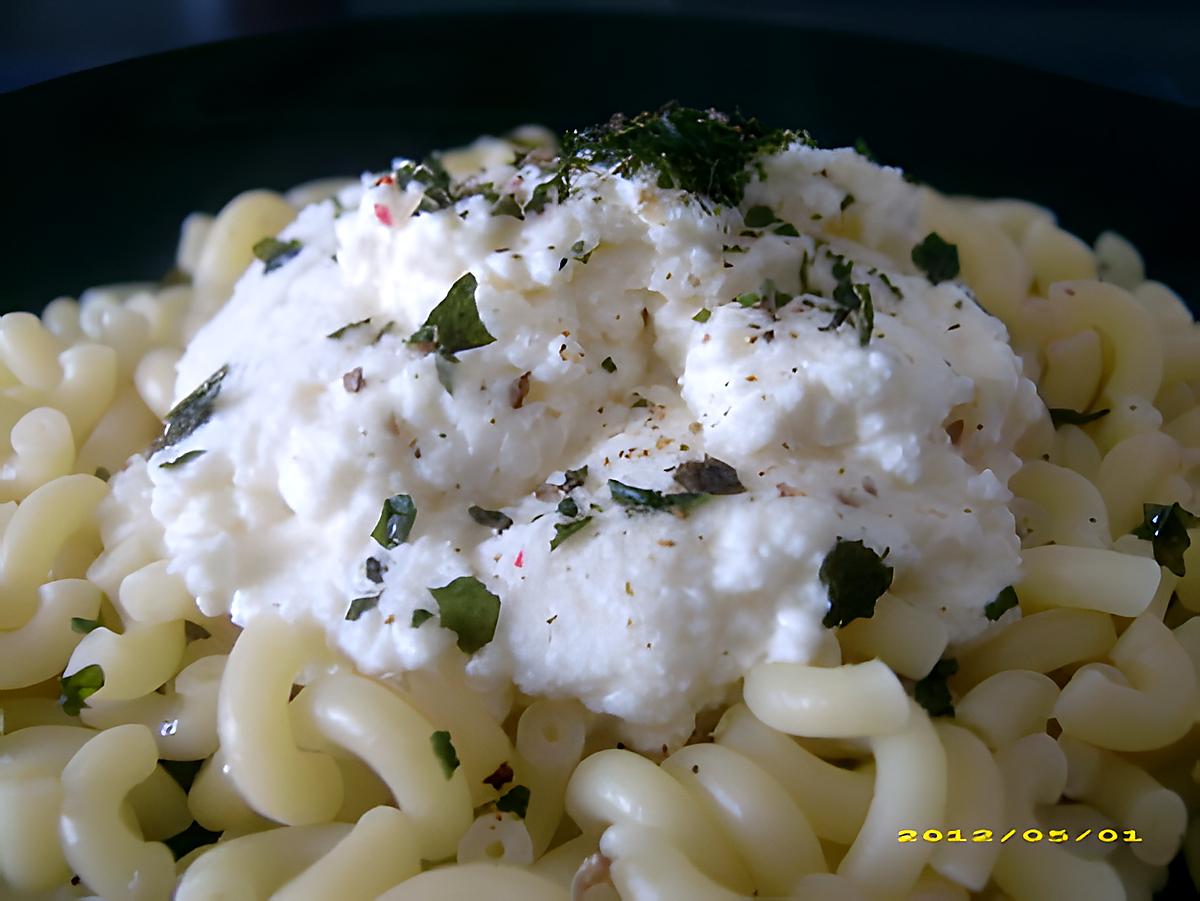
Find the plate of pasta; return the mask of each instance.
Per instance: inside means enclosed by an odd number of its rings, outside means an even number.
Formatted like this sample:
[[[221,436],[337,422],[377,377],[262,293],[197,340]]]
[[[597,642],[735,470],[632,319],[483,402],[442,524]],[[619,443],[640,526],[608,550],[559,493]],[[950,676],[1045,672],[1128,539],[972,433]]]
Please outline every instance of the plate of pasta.
[[[294,184],[244,185],[181,222],[174,256],[152,281],[108,283],[0,316],[0,409],[7,438],[0,496],[0,897],[35,899],[521,899],[563,901],[711,899],[1132,899],[1191,892],[1200,866],[1200,468],[1200,331],[1186,303],[1117,230],[1083,241],[1037,202],[942,191],[874,154],[864,139],[845,147],[736,111],[673,103],[551,129],[522,116],[342,174],[319,168]]]

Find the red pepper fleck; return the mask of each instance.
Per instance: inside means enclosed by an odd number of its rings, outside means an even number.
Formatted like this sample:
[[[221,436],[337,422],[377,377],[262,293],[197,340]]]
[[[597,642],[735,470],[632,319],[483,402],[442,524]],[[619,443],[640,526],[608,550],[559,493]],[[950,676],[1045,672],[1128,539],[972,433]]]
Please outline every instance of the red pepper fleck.
[[[518,553],[514,561],[514,566],[518,568],[523,568],[524,556],[523,550],[518,552]]]
[[[374,184],[375,186],[386,185],[390,185],[395,183],[395,178],[391,175],[383,175],[376,180]]]
[[[377,219],[384,225],[389,227],[393,225],[393,218],[390,210],[385,204],[376,203],[374,206],[374,212]]]

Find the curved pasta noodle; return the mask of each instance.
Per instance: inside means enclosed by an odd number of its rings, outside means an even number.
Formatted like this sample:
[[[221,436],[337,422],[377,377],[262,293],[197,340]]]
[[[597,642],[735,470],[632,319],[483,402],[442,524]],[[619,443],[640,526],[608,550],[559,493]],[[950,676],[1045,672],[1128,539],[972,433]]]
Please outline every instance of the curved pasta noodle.
[[[612,879],[622,897],[659,901],[685,897],[705,901],[743,901],[748,895],[732,891],[711,879],[691,860],[656,830],[627,823],[612,825],[601,837],[601,851],[613,861],[611,867]]]
[[[83,636],[71,629],[71,618],[76,617],[91,620],[96,618],[101,608],[102,593],[92,584],[83,580],[72,579],[46,583],[38,589],[39,603],[34,614],[25,625],[15,631],[0,631],[0,690],[23,688],[52,678],[63,670]]]
[[[486,897],[495,901],[569,901],[570,896],[567,890],[524,869],[502,865],[476,863],[459,866],[439,868],[425,872],[394,887],[379,897],[376,901],[424,901],[434,897],[441,901],[475,901],[479,898]]]
[[[1023,573],[1016,587],[1023,609],[1031,612],[1053,608],[1076,607],[1133,617],[1146,610],[1154,596],[1161,578],[1161,568],[1153,559],[1141,558],[1101,548],[1047,545],[1028,549],[1023,554]]]
[[[1060,692],[1057,684],[1044,674],[1024,670],[1007,670],[995,674],[978,683],[955,704],[955,718],[961,723],[971,728],[993,749],[998,749],[1026,735],[1044,732]]]
[[[461,864],[481,862],[519,866],[527,866],[533,863],[534,855],[533,841],[525,822],[511,814],[490,812],[476,818],[459,840],[456,855],[457,862]]]
[[[1107,549],[1109,543],[1108,514],[1104,499],[1088,478],[1063,466],[1039,460],[1026,462],[1010,479],[1009,487],[1015,496],[1035,503],[1047,514],[1044,520],[1045,526],[1036,536],[1030,536],[1037,545],[1050,544]]]
[[[550,844],[562,818],[567,783],[583,755],[586,729],[582,706],[575,702],[542,700],[535,702],[522,713],[517,725],[516,741],[518,778],[530,791],[530,800],[524,823],[531,836],[535,856],[540,856]]]
[[[903,727],[908,717],[907,699],[899,682],[891,670],[878,659],[866,663],[827,668],[788,663],[759,664],[746,674],[743,691],[745,702],[755,716],[768,725],[788,734],[818,737],[867,737],[895,732]]]
[[[998,768],[988,748],[966,729],[946,722],[936,722],[935,728],[945,754],[946,768],[946,802],[944,819],[946,830],[960,829],[965,837],[979,828],[999,832],[1004,812],[1004,785]],[[937,844],[930,857],[930,867],[948,879],[973,891],[981,891],[987,882],[999,852],[999,846],[992,843],[971,842],[964,844]]]
[[[140,725],[122,725],[97,734],[75,754],[62,773],[63,796],[60,819],[60,836],[66,860],[88,885],[111,901],[156,901],[169,895],[175,880],[175,867],[170,851],[160,843],[142,841],[120,814],[121,801],[136,785],[154,772],[157,754],[151,734]]]
[[[418,832],[421,857],[430,860],[441,860],[454,854],[459,839],[472,822],[470,792],[462,769],[446,774],[432,747],[433,726],[395,693],[361,676],[341,674],[321,677],[307,686],[292,703],[293,724],[302,744],[332,744],[346,749],[370,766],[389,787],[402,810],[411,818]]]
[[[944,622],[931,612],[917,608],[896,597],[886,595],[878,600],[873,617],[857,619],[841,629],[837,640],[846,651],[860,658],[878,658],[899,675],[919,680],[929,673],[940,658],[948,643],[948,635]],[[825,668],[834,669],[841,664],[840,660]]]
[[[959,670],[954,682],[964,690],[1003,670],[1024,669],[1046,673],[1069,664],[1105,656],[1117,639],[1111,615],[1090,610],[1054,609],[1026,616],[1003,626],[967,649],[959,657]]]
[[[238,790],[255,810],[287,825],[304,825],[331,820],[343,802],[343,785],[335,764],[328,755],[298,749],[293,739],[287,702],[296,672],[327,655],[322,637],[314,627],[292,624],[266,614],[247,625],[229,657],[218,694],[218,732],[228,772]],[[307,787],[303,795],[292,790],[297,783]]]
[[[99,627],[85,635],[76,647],[65,669],[67,677],[88,665],[99,665],[104,672],[104,685],[91,696],[98,703],[109,701],[127,701],[143,697],[166,683],[178,670],[186,641],[183,621],[169,622],[138,626],[119,634],[105,627]]]

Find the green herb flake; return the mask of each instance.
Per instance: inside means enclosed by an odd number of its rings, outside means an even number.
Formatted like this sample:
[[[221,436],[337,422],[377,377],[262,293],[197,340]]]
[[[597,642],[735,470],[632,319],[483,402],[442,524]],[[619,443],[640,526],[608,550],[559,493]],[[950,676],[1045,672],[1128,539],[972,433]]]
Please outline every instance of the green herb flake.
[[[478,282],[472,273],[467,273],[454,282],[444,298],[431,312],[421,327],[407,340],[411,344],[432,344],[437,350],[452,357],[456,353],[485,346],[497,340],[487,330],[479,316],[475,294]]]
[[[772,233],[776,235],[788,237],[798,237],[801,235],[793,224],[786,222],[772,229]]]
[[[220,393],[223,381],[229,371],[228,365],[224,365],[213,374],[165,415],[166,428],[161,436],[151,445],[150,452],[155,453],[177,443],[190,435],[211,418],[216,400]]]
[[[610,355],[601,362],[601,368],[610,374],[617,372],[617,366]]]
[[[857,153],[872,162],[876,162],[876,158],[863,138],[859,137],[854,140],[854,148]]]
[[[513,520],[501,511],[489,510],[472,504],[467,512],[476,523],[494,529],[498,535],[514,524]]]
[[[565,471],[563,483],[558,487],[565,492],[569,492],[584,485],[588,476],[588,468],[586,465],[576,469]]]
[[[956,658],[946,658],[937,662],[929,674],[914,684],[914,698],[926,711],[930,717],[946,716],[953,717],[955,711],[949,686],[946,681],[958,671],[959,667]]]
[[[496,801],[496,811],[513,814],[523,820],[526,816],[531,794],[529,788],[519,784],[514,786]]]
[[[89,619],[81,617],[72,617],[70,620],[70,626],[72,631],[79,634],[88,634],[101,626],[99,619]]]
[[[501,605],[499,597],[493,594],[476,578],[464,575],[441,587],[428,589],[438,605],[442,626],[454,632],[458,637],[457,646],[467,654],[473,654],[493,640]]]
[[[1097,420],[1107,415],[1112,411],[1108,407],[1090,413],[1077,411],[1067,408],[1049,408],[1051,421],[1055,429],[1065,425],[1072,425],[1081,426]]]
[[[713,312],[707,308],[703,308],[692,317],[693,321],[703,324],[708,322]]]
[[[745,248],[739,245],[723,245],[722,249],[723,253],[732,254],[741,254],[746,252]]]
[[[841,201],[839,209],[843,212],[857,200],[852,193],[847,193]]]
[[[354,322],[348,323],[327,334],[325,338],[337,340],[340,339],[350,331],[369,325],[372,319],[368,317],[364,319]],[[376,336],[377,341],[379,336]]]
[[[419,628],[425,622],[435,615],[430,611],[422,608],[418,608],[413,611],[410,624],[412,628]]]
[[[376,608],[380,600],[382,593],[374,595],[356,598],[351,601],[345,615],[345,620],[350,621],[356,621],[365,613]]]
[[[556,523],[554,527],[555,533],[554,537],[550,540],[550,550],[553,551],[559,547],[563,542],[583,529],[593,521],[593,516],[588,516],[565,523]]]
[[[186,464],[204,455],[206,451],[202,449],[195,449],[187,452],[172,460],[163,462],[159,464],[159,468],[175,468]]]
[[[1185,577],[1185,566],[1184,555],[1191,543],[1187,529],[1200,526],[1200,517],[1184,509],[1177,502],[1169,505],[1143,503],[1144,521],[1131,532],[1136,537],[1153,542],[1154,560],[1178,577]]]
[[[78,716],[81,710],[88,707],[85,700],[102,688],[105,683],[104,673],[100,664],[90,664],[71,674],[61,677],[61,694],[58,702],[67,716]]]
[[[668,494],[655,490],[631,486],[609,478],[608,485],[613,500],[630,512],[667,511],[684,518],[694,509],[709,500],[711,495],[691,492]]]
[[[504,194],[493,206],[491,212],[491,216],[509,216],[519,220],[524,220],[523,210],[513,194]]]
[[[445,778],[449,780],[460,765],[460,762],[448,731],[439,730],[432,733],[431,738],[431,744],[433,752],[443,771]]]
[[[743,292],[735,297],[733,300],[742,306],[747,308],[755,306],[760,303],[761,299],[759,294],[755,292]]]
[[[749,208],[744,217],[744,224],[750,228],[764,228],[780,221],[769,207],[760,205]]]
[[[568,518],[573,518],[577,516],[579,512],[577,503],[569,496],[562,499],[557,506],[556,511],[558,514]]]
[[[413,499],[408,494],[399,494],[389,498],[384,501],[379,519],[371,533],[371,537],[384,548],[391,549],[405,542],[411,533],[417,513]]]
[[[877,601],[892,584],[893,568],[883,563],[888,551],[881,556],[860,540],[848,541],[838,536],[834,548],[825,556],[818,573],[820,581],[827,588],[830,606],[822,621],[827,628],[843,627],[855,619],[872,617]]]
[[[403,191],[411,184],[416,184],[423,190],[423,196],[417,209],[418,214],[438,211],[454,204],[460,198],[455,193],[450,176],[436,156],[431,155],[420,161],[405,160],[394,169],[394,178],[397,189]]]
[[[575,259],[583,264],[587,264],[594,250],[584,251],[585,246],[584,241],[580,240],[571,245],[571,251]]]
[[[94,472],[94,476],[102,481],[107,482],[111,479],[112,475],[110,471],[106,467],[98,466]]]
[[[903,300],[903,295],[901,291],[891,280],[886,273],[877,273],[877,277],[881,283],[885,285],[898,300]]]
[[[689,461],[677,466],[673,474],[674,480],[688,492],[699,494],[720,495],[730,495],[742,493],[746,491],[734,468],[725,462],[706,454],[703,461]]]
[[[1007,611],[1019,606],[1019,598],[1013,586],[1008,586],[1000,591],[996,598],[984,605],[984,614],[989,621],[997,621]]]
[[[935,284],[953,279],[959,275],[960,264],[957,246],[944,241],[936,232],[930,232],[924,240],[913,248],[911,255],[913,263],[924,272],[931,283]]]
[[[264,262],[264,274],[270,273],[281,267],[300,253],[303,245],[299,240],[292,240],[284,242],[274,237],[265,237],[254,244],[252,250],[254,256]]]

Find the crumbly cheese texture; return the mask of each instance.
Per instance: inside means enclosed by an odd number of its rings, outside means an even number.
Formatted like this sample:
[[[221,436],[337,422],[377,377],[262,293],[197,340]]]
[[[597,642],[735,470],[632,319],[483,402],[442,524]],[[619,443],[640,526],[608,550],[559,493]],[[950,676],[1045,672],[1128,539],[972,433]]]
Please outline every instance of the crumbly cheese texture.
[[[969,639],[987,624],[981,608],[1017,578],[1020,555],[1005,482],[1018,465],[1011,446],[1035,416],[1038,402],[1001,325],[957,283],[930,284],[911,263],[921,191],[853,152],[794,146],[761,160],[738,208],[717,208],[653,180],[594,170],[575,175],[571,197],[518,220],[476,195],[440,211],[415,213],[421,190],[365,180],[333,201],[312,204],[279,237],[303,244],[298,256],[271,272],[254,262],[227,303],[195,336],[179,366],[178,397],[229,365],[210,420],[183,441],[134,466],[153,515],[162,525],[168,558],[209,616],[229,612],[239,624],[271,609],[316,620],[364,673],[386,676],[459,658],[480,687],[512,684],[529,695],[578,698],[593,711],[619,717],[627,739],[645,747],[682,742],[701,707],[722,701],[743,674],[760,661],[809,661],[820,638],[829,597],[817,571],[838,538],[863,541],[895,568],[890,596],[942,619],[953,641]],[[451,394],[438,379],[437,355],[405,342],[465,272],[475,276],[478,314],[495,342],[457,354]],[[746,492],[709,499],[685,517],[659,511],[633,513],[613,502],[607,480],[673,493],[675,467],[709,455],[733,466]],[[494,639],[468,658],[441,622],[430,589],[470,574],[502,600]],[[853,264],[853,282],[868,285],[875,311],[874,331],[865,347],[853,320],[828,329],[838,257]],[[409,540],[388,551],[370,537],[385,498],[410,494],[418,510]],[[587,465],[588,479],[568,496],[590,522],[551,551],[565,471]],[[517,170],[493,152],[486,177],[526,201],[542,176],[534,166]],[[794,298],[775,312],[733,300],[769,282]],[[467,515],[471,505],[504,512],[514,524],[499,534]],[[747,228],[745,212],[764,205],[792,229]],[[345,618],[352,598],[378,596],[377,605],[352,621]],[[205,453],[175,468],[157,464],[201,448]],[[379,560],[382,583],[367,579],[367,558]],[[414,628],[415,609],[436,614]]]

